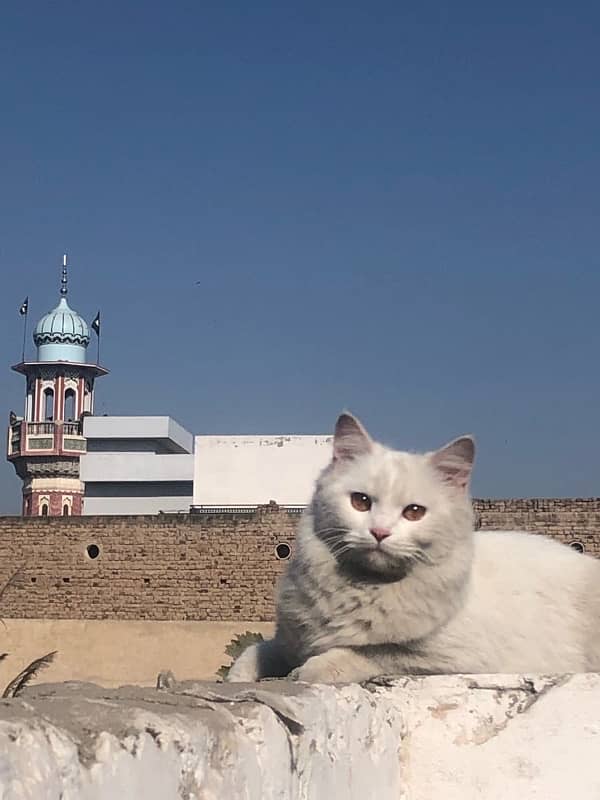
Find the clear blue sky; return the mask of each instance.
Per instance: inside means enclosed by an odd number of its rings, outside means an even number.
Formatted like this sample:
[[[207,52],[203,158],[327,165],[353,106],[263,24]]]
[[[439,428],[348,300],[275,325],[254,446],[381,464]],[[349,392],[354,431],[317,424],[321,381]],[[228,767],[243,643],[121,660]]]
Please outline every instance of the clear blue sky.
[[[61,255],[66,249],[72,262],[70,301],[88,319],[103,309],[103,361],[112,372],[97,385],[97,412],[172,415],[196,433],[327,432],[344,406],[357,412],[377,436],[401,448],[431,448],[462,432],[475,432],[480,450],[473,490],[478,496],[595,495],[600,491],[598,312],[600,289],[600,7],[597,3],[365,2],[169,2],[34,2],[3,7],[0,35],[1,103],[0,266],[3,282],[0,325],[0,409],[22,411],[23,379],[8,369],[20,356],[22,328],[17,307],[29,294],[31,323],[56,303]],[[0,513],[19,509],[19,485],[9,464],[0,465]]]

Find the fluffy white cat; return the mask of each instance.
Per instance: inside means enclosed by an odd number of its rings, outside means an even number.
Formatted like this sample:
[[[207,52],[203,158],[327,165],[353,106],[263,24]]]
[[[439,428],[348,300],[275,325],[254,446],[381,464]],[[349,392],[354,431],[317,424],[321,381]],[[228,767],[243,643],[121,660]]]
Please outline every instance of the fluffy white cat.
[[[472,505],[468,489],[475,449],[472,437],[461,437],[434,453],[418,454],[394,451],[372,440],[357,418],[343,413],[336,423],[332,461],[317,480],[312,500],[301,520],[294,555],[278,588],[276,637],[246,650],[229,670],[228,681],[247,681],[288,675],[305,682],[348,682],[365,680],[380,674],[430,673],[576,672],[600,669],[600,562],[541,535],[496,531],[474,532]]]

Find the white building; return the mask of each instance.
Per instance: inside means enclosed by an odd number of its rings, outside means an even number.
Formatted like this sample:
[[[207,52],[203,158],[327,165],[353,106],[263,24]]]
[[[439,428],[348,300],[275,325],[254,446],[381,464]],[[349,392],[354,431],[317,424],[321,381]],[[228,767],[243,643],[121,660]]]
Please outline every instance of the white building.
[[[83,419],[83,434],[87,441],[87,452],[81,457],[80,474],[85,490],[83,513],[87,515],[102,514],[147,514],[189,512],[193,497],[193,436],[174,420],[166,416],[90,416]]]
[[[305,506],[310,500],[315,479],[332,457],[332,437],[323,435],[281,435],[277,436],[195,436],[193,504],[196,510],[229,509],[235,507],[254,507],[274,502],[281,506],[292,508]]]
[[[201,435],[194,437],[170,417],[111,416],[97,417],[84,417],[83,434],[87,442],[87,451],[81,458],[81,479],[85,486],[84,515],[105,514],[119,515],[171,513],[203,512],[252,508],[272,502],[291,509],[301,508],[309,502],[315,479],[331,458],[332,437],[324,435],[214,436]]]

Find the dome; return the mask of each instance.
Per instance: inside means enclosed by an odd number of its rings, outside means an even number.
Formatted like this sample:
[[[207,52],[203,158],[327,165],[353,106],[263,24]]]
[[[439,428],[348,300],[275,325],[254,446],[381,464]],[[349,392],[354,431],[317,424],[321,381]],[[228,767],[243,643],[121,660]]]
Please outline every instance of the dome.
[[[70,308],[64,293],[57,307],[45,315],[39,322],[32,337],[38,349],[38,361],[69,361],[79,363],[85,363],[86,357],[86,349],[90,340],[90,331],[87,323],[78,313]]]

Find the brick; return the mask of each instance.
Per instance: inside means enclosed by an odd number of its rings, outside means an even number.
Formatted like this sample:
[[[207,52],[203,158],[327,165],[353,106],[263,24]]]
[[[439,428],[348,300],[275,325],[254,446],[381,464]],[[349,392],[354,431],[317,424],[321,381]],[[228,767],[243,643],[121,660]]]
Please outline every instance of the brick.
[[[16,574],[0,600],[0,615],[5,618],[120,619],[249,621],[272,621],[274,617],[274,588],[286,564],[276,558],[275,546],[286,541],[293,549],[298,516],[271,507],[251,514],[169,515],[131,517],[0,517],[0,579],[3,585],[16,570]],[[600,557],[600,499],[570,499],[474,500],[474,506],[480,529],[515,529],[547,534],[565,543],[582,542],[587,553]],[[90,544],[99,547],[99,557],[92,560],[86,552]]]

